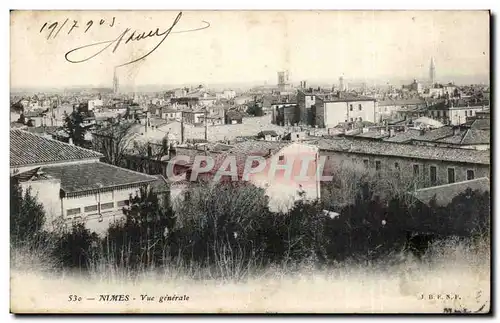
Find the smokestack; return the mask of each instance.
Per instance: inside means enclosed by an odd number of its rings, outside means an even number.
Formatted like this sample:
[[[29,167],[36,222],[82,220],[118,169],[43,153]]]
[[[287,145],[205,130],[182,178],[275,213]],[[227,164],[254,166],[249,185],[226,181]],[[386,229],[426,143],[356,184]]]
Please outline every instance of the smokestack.
[[[184,143],[184,123],[183,112],[181,112],[181,143]]]
[[[205,108],[205,115],[204,113],[205,119],[204,117],[205,121],[205,131],[204,138],[205,136],[205,141],[208,141],[208,130],[207,115],[207,108]]]

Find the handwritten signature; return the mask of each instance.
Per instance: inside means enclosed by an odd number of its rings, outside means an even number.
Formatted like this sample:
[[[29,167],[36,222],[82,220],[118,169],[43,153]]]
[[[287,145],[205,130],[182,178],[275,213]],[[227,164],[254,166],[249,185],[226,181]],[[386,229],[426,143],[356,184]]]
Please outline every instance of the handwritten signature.
[[[114,39],[92,43],[72,49],[65,54],[65,59],[71,63],[81,63],[89,60],[97,56],[109,48],[112,48],[112,53],[115,53],[119,49],[122,44],[125,45],[131,42],[136,42],[150,38],[159,38],[158,43],[150,50],[145,54],[122,64],[116,66],[116,68],[135,63],[145,58],[154,52],[165,40],[170,34],[192,32],[202,30],[210,27],[210,23],[206,21],[202,21],[205,25],[199,28],[186,30],[173,31],[174,27],[178,24],[182,16],[182,12],[179,12],[172,24],[168,28],[163,31],[157,28],[148,32],[140,32],[136,30],[133,31],[129,28],[127,28]],[[79,59],[74,58],[77,53],[84,49],[88,49],[89,48],[95,48],[96,51],[83,58]]]

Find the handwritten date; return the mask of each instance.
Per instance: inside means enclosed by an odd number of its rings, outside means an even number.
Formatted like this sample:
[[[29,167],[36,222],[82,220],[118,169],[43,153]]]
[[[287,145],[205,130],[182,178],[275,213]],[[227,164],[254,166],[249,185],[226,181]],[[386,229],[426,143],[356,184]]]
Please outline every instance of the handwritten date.
[[[115,17],[113,17],[111,21],[107,21],[102,18],[94,22],[94,20],[89,20],[85,23],[81,23],[77,20],[72,20],[71,23],[69,18],[67,18],[62,22],[58,21],[50,23],[51,22],[45,22],[41,28],[40,33],[47,32],[47,40],[52,37],[52,39],[56,38],[63,28],[66,27],[68,31],[67,33],[68,35],[78,28],[83,28],[85,34],[93,26],[106,26],[113,27],[115,24]]]

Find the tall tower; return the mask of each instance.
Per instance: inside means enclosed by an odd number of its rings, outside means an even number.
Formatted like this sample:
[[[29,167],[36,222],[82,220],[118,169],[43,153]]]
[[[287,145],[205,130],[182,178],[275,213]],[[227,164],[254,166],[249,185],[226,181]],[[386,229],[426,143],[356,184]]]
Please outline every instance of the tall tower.
[[[116,68],[114,69],[113,82],[113,93],[116,95],[118,93],[119,87],[119,82],[116,70]]]
[[[283,91],[287,89],[289,84],[289,74],[288,70],[284,70],[286,71],[281,71],[277,72],[278,78],[278,88],[281,90],[279,91]]]
[[[431,85],[434,85],[435,83],[435,72],[436,74],[435,68],[435,64],[434,59],[432,56],[431,59],[429,73],[430,81]]]
[[[344,80],[343,76],[340,76],[339,79],[339,91],[344,92],[342,91],[346,91]]]

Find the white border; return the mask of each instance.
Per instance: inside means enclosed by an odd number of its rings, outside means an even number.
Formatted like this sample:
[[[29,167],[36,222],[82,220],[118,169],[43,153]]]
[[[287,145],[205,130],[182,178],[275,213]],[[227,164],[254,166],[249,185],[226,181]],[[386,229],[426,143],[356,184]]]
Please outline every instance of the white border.
[[[96,9],[100,10],[113,9],[203,9],[207,10],[222,9],[258,9],[262,10],[279,9],[283,10],[338,9],[374,10],[378,9],[401,10],[408,10],[412,9],[429,10],[443,9],[448,10],[471,10],[492,9],[492,14],[498,14],[500,1],[496,0],[448,1],[425,0],[417,1],[389,1],[385,0],[371,1],[352,0],[332,3],[332,1],[314,1],[316,0],[277,3],[266,0],[240,1],[193,1],[186,0],[173,2],[169,0],[167,4],[161,4],[157,1],[147,0],[136,1],[124,0],[106,4],[101,1],[34,1],[1,1],[5,7],[1,14],[2,23],[1,28],[3,72],[2,77],[2,102],[4,102],[4,117],[0,119],[2,123],[2,132],[8,137],[9,119],[7,115],[9,98],[9,9]],[[0,235],[3,239],[1,246],[3,286],[1,293],[2,303],[6,305],[2,309],[2,319],[7,318],[5,314],[9,312],[9,264],[7,260],[9,256],[9,239],[8,208],[9,202],[7,184],[7,170],[4,178],[1,195],[3,211],[2,218],[3,224],[1,228],[4,232]],[[0,140],[1,159],[6,171],[8,167],[8,140]],[[495,48],[495,60],[498,61],[497,43],[493,43],[491,49]],[[493,200],[499,201],[498,196],[500,189],[495,187],[496,194]],[[496,108],[498,101],[495,94],[492,104]],[[494,94],[498,93],[498,83],[495,82]],[[495,250],[498,250],[497,239],[494,239]],[[500,220],[497,216],[493,215],[497,225]],[[107,318],[100,317],[95,319],[102,322]],[[497,69],[491,71],[491,75],[495,75]],[[495,150],[499,150],[498,141],[495,146]],[[14,319],[13,315],[9,315],[9,319]],[[496,121],[494,128],[499,128]],[[122,319],[122,317],[112,317],[116,319]],[[54,319],[54,317],[49,317],[45,319]],[[433,319],[426,316],[426,320]],[[494,231],[498,232],[496,225]],[[497,303],[494,307],[498,309]],[[498,16],[495,22],[498,23]],[[64,318],[65,321],[71,318]],[[34,319],[24,319],[30,321]],[[496,30],[496,26],[492,27]]]

